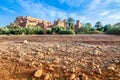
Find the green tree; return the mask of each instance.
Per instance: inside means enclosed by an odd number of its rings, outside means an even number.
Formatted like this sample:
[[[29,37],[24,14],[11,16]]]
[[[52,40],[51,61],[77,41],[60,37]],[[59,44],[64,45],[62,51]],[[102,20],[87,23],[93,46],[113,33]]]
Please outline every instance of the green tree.
[[[95,27],[98,29],[96,30],[103,31],[103,27],[101,22],[99,21],[97,23],[96,21]]]
[[[89,33],[89,32],[91,29],[91,24],[89,23],[84,24],[81,28],[78,28],[77,33]]]
[[[101,28],[102,26],[102,24],[99,20],[97,23],[96,21],[95,27],[97,28]]]
[[[86,23],[84,26],[85,28],[85,32],[89,32],[91,28],[91,24],[90,23]]]
[[[108,31],[107,30],[112,28],[112,25],[110,24],[108,24],[104,26],[104,32]]]
[[[74,19],[72,18],[68,18],[67,21],[68,28],[73,30],[74,28]]]
[[[118,26],[113,26],[113,27],[109,29],[104,33],[109,34],[120,35],[120,27]]]

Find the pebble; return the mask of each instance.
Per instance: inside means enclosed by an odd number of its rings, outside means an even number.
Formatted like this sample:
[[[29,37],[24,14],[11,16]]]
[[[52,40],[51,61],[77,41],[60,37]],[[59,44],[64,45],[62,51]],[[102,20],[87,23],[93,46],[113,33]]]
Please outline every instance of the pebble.
[[[119,72],[115,74],[117,77],[120,77],[120,72]]]
[[[96,73],[101,74],[102,74],[102,72],[100,68],[96,68],[95,71]]]
[[[38,70],[34,73],[34,77],[38,78],[42,76],[43,72],[43,70]]]
[[[115,68],[112,66],[107,67],[108,70],[115,71]]]
[[[76,70],[75,68],[71,68],[70,71],[74,73]]]
[[[24,39],[23,44],[28,44],[28,42],[29,41],[25,40]]]
[[[59,58],[55,58],[53,62],[55,63],[59,63],[60,61],[60,59]]]
[[[114,63],[119,64],[120,62],[117,58],[116,60],[115,58]]]
[[[45,80],[46,80],[50,79],[50,75],[49,74],[45,74],[44,79]]]
[[[71,74],[70,79],[71,80],[72,80],[77,76],[75,74]]]
[[[101,52],[97,50],[93,50],[95,51],[90,51],[89,54],[92,55],[96,56],[100,55]]]
[[[84,73],[82,76],[82,80],[88,80],[88,78]]]

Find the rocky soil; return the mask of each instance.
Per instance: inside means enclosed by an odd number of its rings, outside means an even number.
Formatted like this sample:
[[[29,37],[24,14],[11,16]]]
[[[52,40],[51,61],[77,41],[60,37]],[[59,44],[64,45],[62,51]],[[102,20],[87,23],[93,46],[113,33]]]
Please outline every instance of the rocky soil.
[[[19,36],[0,36],[0,80],[120,80],[120,36],[108,35],[57,35],[39,35],[41,36],[34,35],[30,35],[26,36],[23,35]]]

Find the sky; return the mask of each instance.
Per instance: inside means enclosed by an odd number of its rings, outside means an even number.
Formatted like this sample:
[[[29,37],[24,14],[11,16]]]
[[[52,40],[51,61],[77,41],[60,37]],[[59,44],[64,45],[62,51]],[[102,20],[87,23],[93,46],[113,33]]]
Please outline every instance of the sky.
[[[61,20],[66,19],[70,17],[74,18],[74,20],[79,20],[82,22],[80,23],[85,23],[89,22],[94,26],[97,21],[101,21],[103,25],[108,24],[114,24],[118,22],[120,22],[120,0],[0,0],[0,26],[5,26],[13,22],[17,16],[30,16],[41,19],[50,21],[51,22],[60,18]]]

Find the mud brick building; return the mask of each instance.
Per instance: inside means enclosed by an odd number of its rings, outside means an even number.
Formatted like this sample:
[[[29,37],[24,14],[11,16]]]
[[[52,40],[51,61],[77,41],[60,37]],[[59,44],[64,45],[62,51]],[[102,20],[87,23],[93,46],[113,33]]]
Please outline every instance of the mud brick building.
[[[61,21],[59,18],[58,20],[54,20],[54,25],[57,25],[62,27],[66,27],[67,23],[66,20]]]
[[[54,21],[54,23],[48,21],[35,18],[28,16],[20,16],[16,18],[14,22],[15,23],[20,26],[25,27],[27,27],[31,25],[32,26],[40,26],[44,29],[49,28],[51,28],[56,25],[63,27],[64,27],[68,26],[65,24],[67,23],[66,20],[61,21],[60,19]],[[76,29],[81,27],[82,25],[80,21],[78,19],[76,22],[75,29],[76,31]]]
[[[53,24],[52,23],[45,20],[41,20],[36,18],[33,18],[29,16],[19,16],[19,18],[18,16],[14,22],[15,23],[18,25],[23,27],[27,27],[31,25],[32,26],[40,26],[44,28],[48,27],[48,28],[53,26]]]

